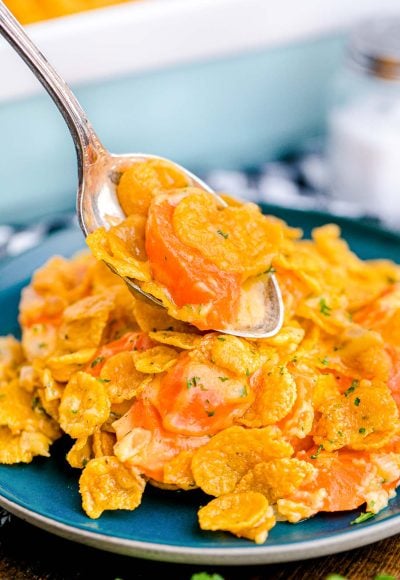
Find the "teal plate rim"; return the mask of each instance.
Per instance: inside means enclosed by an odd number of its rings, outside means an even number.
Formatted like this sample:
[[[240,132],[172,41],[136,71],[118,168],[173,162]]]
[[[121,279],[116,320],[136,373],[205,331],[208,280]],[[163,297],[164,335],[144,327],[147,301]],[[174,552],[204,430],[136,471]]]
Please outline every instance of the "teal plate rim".
[[[351,525],[361,510],[331,514],[321,514],[297,524],[279,523],[272,529],[266,543],[261,545],[220,532],[204,532],[198,529],[197,510],[200,503],[208,498],[199,492],[171,492],[149,488],[145,492],[142,504],[133,512],[106,512],[97,520],[91,520],[82,513],[78,488],[78,474],[64,460],[67,441],[65,437],[53,445],[54,452],[49,460],[40,458],[28,465],[0,466],[0,505],[22,519],[59,536],[106,551],[152,560],[190,564],[237,565],[263,564],[302,560],[354,549],[400,533],[400,498],[391,499],[388,507],[373,518],[361,524]],[[33,271],[53,254],[69,256],[85,246],[81,231],[72,229],[51,235],[38,247],[10,260],[0,267],[0,334],[17,332],[17,309],[21,289],[26,285]],[[264,205],[263,210],[285,220],[291,225],[303,228],[307,237],[312,228],[325,223],[338,223],[351,248],[363,258],[387,258],[400,262],[400,235],[372,223],[334,216],[321,212],[305,211]]]

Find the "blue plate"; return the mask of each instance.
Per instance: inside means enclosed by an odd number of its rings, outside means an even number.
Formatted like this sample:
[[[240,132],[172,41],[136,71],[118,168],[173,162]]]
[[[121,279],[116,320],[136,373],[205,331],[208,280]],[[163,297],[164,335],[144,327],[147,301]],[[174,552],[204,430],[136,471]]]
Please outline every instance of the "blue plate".
[[[65,437],[53,445],[51,459],[39,458],[27,465],[0,466],[0,504],[14,514],[36,525],[61,536],[102,549],[127,555],[164,561],[200,564],[219,564],[232,565],[270,563],[305,559],[347,550],[371,543],[400,532],[400,499],[395,498],[385,510],[370,520],[356,525],[349,523],[362,511],[319,515],[299,524],[279,523],[272,530],[265,544],[261,545],[223,533],[210,533],[199,530],[197,519],[197,508],[208,500],[201,492],[163,491],[147,486],[141,506],[133,512],[120,511],[105,513],[97,520],[91,520],[82,512],[78,487],[78,471],[69,467],[64,459],[71,442]],[[57,254],[68,256],[84,246],[82,234],[75,230],[54,234],[39,247],[5,264],[0,270],[0,334],[18,333],[17,310],[21,288],[28,282],[33,271],[52,255]],[[266,210],[286,220],[290,225],[302,227],[307,235],[313,227],[332,221],[337,222],[353,250],[364,258],[388,258],[400,262],[400,237],[371,224],[336,218],[320,213],[281,209],[267,206]]]

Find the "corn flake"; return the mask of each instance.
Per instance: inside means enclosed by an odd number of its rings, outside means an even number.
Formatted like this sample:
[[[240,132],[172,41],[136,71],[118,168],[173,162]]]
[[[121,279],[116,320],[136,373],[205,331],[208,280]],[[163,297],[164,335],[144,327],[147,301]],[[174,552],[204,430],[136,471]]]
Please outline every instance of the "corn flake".
[[[135,366],[133,353],[128,351],[124,351],[114,355],[107,359],[102,368],[99,376],[105,381],[108,397],[111,403],[119,403],[131,399],[139,393],[143,382],[147,375],[137,370]]]
[[[214,531],[219,530],[227,531],[239,537],[244,537],[252,540],[259,544],[264,543],[267,537],[269,531],[275,524],[275,519],[273,511],[264,495],[258,492],[246,491],[248,492],[232,493],[223,495],[213,500],[208,504],[199,510],[198,514],[199,522],[201,529]]]
[[[60,425],[64,431],[74,438],[80,438],[89,436],[108,419],[110,408],[110,402],[107,395],[107,389],[104,383],[88,374],[84,372],[78,372],[69,381],[62,396],[59,412],[60,414]]]
[[[282,438],[282,434],[277,427],[267,427],[259,429],[248,429],[238,426],[232,426],[211,437],[210,441],[195,451],[192,462],[192,470],[196,484],[207,494],[217,496],[232,492],[241,478],[257,463],[281,457],[290,457],[293,452],[293,447]]]
[[[38,431],[22,431],[18,434],[13,434],[11,430],[5,426],[0,426],[0,463],[4,464],[25,463],[30,463],[35,456],[42,456],[49,457],[49,450],[52,440],[43,433]]]
[[[161,373],[172,367],[176,362],[179,353],[174,349],[166,346],[156,346],[145,351],[134,353],[134,364],[138,372],[151,374],[156,373]]]
[[[82,498],[82,505],[84,510],[89,517],[96,520],[105,510],[116,510],[120,509],[131,510],[135,509],[140,505],[142,496],[145,486],[145,481],[138,470],[125,467],[115,456],[104,456],[90,460],[84,469],[79,481],[79,487]]]
[[[170,331],[164,330],[166,331],[161,331],[149,332],[149,337],[157,342],[179,348],[183,350],[190,350],[194,349],[199,346],[201,341],[201,337],[195,334],[180,332]]]

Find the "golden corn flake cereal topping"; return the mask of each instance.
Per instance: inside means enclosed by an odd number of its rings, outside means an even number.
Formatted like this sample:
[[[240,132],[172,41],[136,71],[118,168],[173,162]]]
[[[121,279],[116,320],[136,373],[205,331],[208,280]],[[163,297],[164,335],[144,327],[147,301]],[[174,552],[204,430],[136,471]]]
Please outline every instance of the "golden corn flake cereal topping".
[[[143,301],[137,300],[133,306],[133,312],[138,325],[142,331],[150,333],[158,331],[169,331],[179,333],[190,332],[191,328],[185,323],[170,316],[166,310],[159,307]]]
[[[133,352],[123,351],[112,356],[105,361],[100,373],[100,377],[104,382],[107,391],[108,397],[111,403],[119,403],[131,399],[139,393],[143,382],[147,375],[136,369]]]
[[[89,461],[93,456],[91,440],[90,437],[83,437],[78,439],[77,439],[69,451],[66,456],[67,461],[71,467],[76,468],[82,469],[86,466]]]
[[[0,426],[0,463],[5,464],[26,463],[30,463],[35,456],[41,456],[50,457],[49,448],[52,442],[50,438],[40,431],[22,431],[18,434],[13,434],[11,430],[5,426]]]
[[[46,365],[51,374],[53,380],[63,383],[68,382],[75,373],[81,370],[83,366],[93,358],[96,352],[96,348],[88,348],[76,351],[71,353],[51,356],[46,360]],[[49,378],[47,382],[51,380]]]
[[[275,427],[267,427],[260,429],[248,429],[237,426],[226,429],[212,437],[208,443],[195,451],[192,463],[192,470],[196,484],[207,494],[217,496],[228,493],[233,491],[240,480],[252,467],[258,463],[276,458],[289,457],[293,454],[293,449],[289,443],[284,440],[279,429]]]
[[[275,525],[275,518],[272,509],[264,495],[258,492],[246,491],[248,492],[231,493],[223,495],[213,500],[208,504],[200,509],[198,513],[199,522],[201,529],[214,531],[219,530],[230,532],[236,536],[250,539],[259,544],[264,543],[268,535],[268,531]]]
[[[243,376],[249,376],[260,366],[260,358],[256,346],[245,340],[234,336],[224,335],[213,337],[211,349],[211,359],[216,365],[229,370],[235,374]]]
[[[183,332],[170,331],[166,330],[157,331],[149,332],[150,338],[157,342],[175,347],[184,350],[190,350],[194,349],[199,346],[201,341],[201,337],[197,335]]]
[[[142,373],[161,373],[172,367],[175,363],[179,354],[175,349],[165,346],[157,346],[140,353],[135,353],[134,358],[134,364],[137,370]]]
[[[102,379],[97,379],[84,372],[78,372],[71,379],[67,385],[62,396],[59,412],[60,412],[60,425],[64,431],[74,438],[80,438],[89,436],[108,419],[110,411],[110,402],[107,395],[107,388]]]
[[[269,371],[262,372],[257,380],[256,397],[253,404],[240,421],[243,424],[250,427],[261,427],[274,424],[286,417],[293,407],[297,397],[297,387],[294,378],[284,364],[273,368]]]
[[[235,492],[244,491],[256,491],[261,493],[266,496],[271,503],[275,503],[279,499],[289,496],[306,481],[312,479],[317,470],[308,462],[293,458],[284,457],[270,461],[257,464],[248,471],[239,482],[235,489]]]
[[[181,452],[170,460],[165,463],[164,468],[164,483],[174,485],[180,489],[189,490],[196,487],[191,467],[194,450],[186,450]]]
[[[89,234],[85,240],[93,254],[98,260],[102,260],[116,271],[121,276],[142,281],[150,280],[150,271],[148,263],[140,259],[141,255],[141,248],[143,244],[142,235],[142,224],[138,223],[135,217],[129,218],[121,225],[114,226],[107,230],[100,228]],[[128,238],[129,234],[132,238]]]
[[[125,467],[115,456],[104,456],[90,460],[84,469],[80,478],[79,483],[80,492],[82,496],[82,505],[84,510],[89,517],[95,519],[99,517],[106,510],[133,510],[138,507],[141,502],[142,497],[145,486],[145,481],[138,470]]]
[[[9,380],[15,376],[19,365],[21,364],[24,358],[21,344],[13,337],[10,335],[5,337],[0,337],[0,381],[5,380]]]
[[[100,344],[104,330],[108,320],[110,312],[113,306],[113,302],[111,298],[107,296],[98,295],[84,298],[70,306],[64,311],[62,323],[58,334],[60,346],[66,351],[72,352],[96,347]]]

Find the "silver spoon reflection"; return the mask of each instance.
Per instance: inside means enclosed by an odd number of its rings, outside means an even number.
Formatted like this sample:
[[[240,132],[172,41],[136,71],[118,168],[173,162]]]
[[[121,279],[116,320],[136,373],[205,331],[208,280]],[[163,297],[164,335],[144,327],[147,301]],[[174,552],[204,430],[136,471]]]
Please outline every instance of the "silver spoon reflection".
[[[81,228],[85,236],[102,226],[107,228],[111,219],[120,219],[125,217],[116,195],[115,175],[134,163],[159,157],[145,154],[113,155],[104,148],[92,127],[85,113],[69,87],[49,63],[29,37],[21,26],[1,0],[0,1],[0,32],[27,64],[49,94],[65,119],[75,144],[78,166],[77,214]],[[257,326],[224,329],[220,331],[229,334],[249,338],[263,338],[273,336],[280,330],[283,319],[283,305],[279,286],[273,274],[266,277],[264,292],[264,311]],[[201,180],[181,166],[173,164],[187,176],[192,186],[200,188],[215,196],[222,206],[227,204],[216,193]],[[133,279],[123,278],[134,295],[162,307],[162,303],[150,294],[143,292],[139,285]]]

